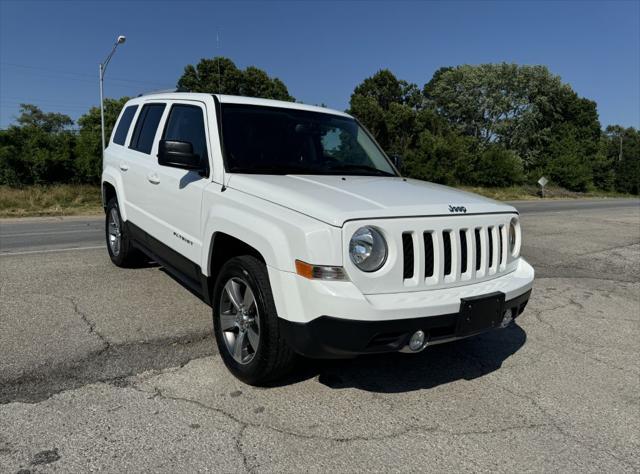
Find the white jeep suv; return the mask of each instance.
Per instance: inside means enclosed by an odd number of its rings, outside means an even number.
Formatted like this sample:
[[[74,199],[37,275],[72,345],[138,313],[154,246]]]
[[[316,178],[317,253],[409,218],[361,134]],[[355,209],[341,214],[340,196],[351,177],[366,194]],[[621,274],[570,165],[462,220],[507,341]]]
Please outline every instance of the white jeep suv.
[[[442,186],[403,177],[359,121],[342,112],[294,103],[242,97],[189,93],[145,95],[128,101],[120,115],[104,155],[102,185],[108,253],[117,266],[134,266],[143,253],[155,260],[213,308],[214,331],[220,353],[229,370],[246,383],[261,384],[280,376],[291,366],[295,354],[321,358],[342,358],[362,354],[401,351],[417,352],[429,345],[462,338],[507,325],[523,311],[530,294],[535,270],[520,256],[521,232],[517,211],[511,206]]]

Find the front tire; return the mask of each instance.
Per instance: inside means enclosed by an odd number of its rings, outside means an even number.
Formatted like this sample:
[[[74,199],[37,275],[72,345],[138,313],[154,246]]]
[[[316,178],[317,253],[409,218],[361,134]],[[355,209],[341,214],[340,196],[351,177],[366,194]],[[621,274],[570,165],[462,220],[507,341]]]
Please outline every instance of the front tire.
[[[141,264],[144,258],[140,251],[133,247],[128,231],[121,218],[117,199],[114,197],[109,200],[106,207],[105,228],[105,232],[107,248],[109,255],[112,261],[116,266],[125,268],[137,266]]]
[[[262,385],[278,378],[290,371],[294,363],[294,354],[285,341],[279,329],[279,323],[265,264],[252,256],[246,255],[229,259],[221,269],[214,288],[213,299],[213,313],[214,331],[220,354],[226,366],[237,378],[250,385]]]

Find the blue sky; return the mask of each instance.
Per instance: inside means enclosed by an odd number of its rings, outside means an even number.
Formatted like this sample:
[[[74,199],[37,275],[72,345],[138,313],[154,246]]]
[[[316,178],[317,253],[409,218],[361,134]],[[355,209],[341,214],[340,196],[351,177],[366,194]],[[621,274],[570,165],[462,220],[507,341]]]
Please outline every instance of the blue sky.
[[[391,69],[398,77],[422,86],[440,66],[504,61],[525,64],[545,64],[583,96],[597,101],[602,126],[612,123],[640,127],[640,1],[564,2],[436,2],[339,2],[258,2],[46,1],[37,2],[0,0],[0,127],[5,127],[16,117],[19,102],[35,103],[48,111],[66,112],[75,119],[98,101],[97,68],[119,33],[128,36],[111,63],[105,81],[106,96],[114,97],[173,87],[186,64],[217,55],[230,56],[239,67],[255,65],[284,80],[291,94],[303,102],[345,109],[354,86],[383,67]],[[222,40],[217,48],[216,35]]]

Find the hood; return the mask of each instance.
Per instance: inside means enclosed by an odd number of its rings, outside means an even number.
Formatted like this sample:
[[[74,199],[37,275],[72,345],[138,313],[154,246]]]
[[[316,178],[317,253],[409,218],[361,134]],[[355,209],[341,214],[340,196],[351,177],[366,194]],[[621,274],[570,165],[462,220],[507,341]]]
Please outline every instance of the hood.
[[[302,213],[332,225],[340,227],[348,220],[372,218],[465,214],[478,214],[502,212],[516,212],[512,206],[474,194],[448,187],[418,180],[395,177],[348,176],[322,175],[267,175],[233,174],[229,176],[228,187],[269,201]]]

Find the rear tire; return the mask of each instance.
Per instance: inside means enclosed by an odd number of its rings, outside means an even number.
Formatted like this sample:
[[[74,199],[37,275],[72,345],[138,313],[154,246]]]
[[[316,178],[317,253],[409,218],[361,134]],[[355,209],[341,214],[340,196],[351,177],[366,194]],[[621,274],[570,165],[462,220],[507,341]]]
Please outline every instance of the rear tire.
[[[214,331],[220,354],[225,364],[232,374],[249,385],[263,385],[283,376],[291,370],[295,361],[295,355],[284,339],[279,327],[279,321],[274,302],[265,264],[253,256],[247,255],[232,258],[223,265],[216,282],[213,293],[213,313]]]
[[[116,266],[127,268],[141,265],[144,261],[145,257],[139,250],[134,248],[127,228],[121,217],[117,199],[114,197],[107,202],[105,221],[105,233],[107,248],[111,260]]]

